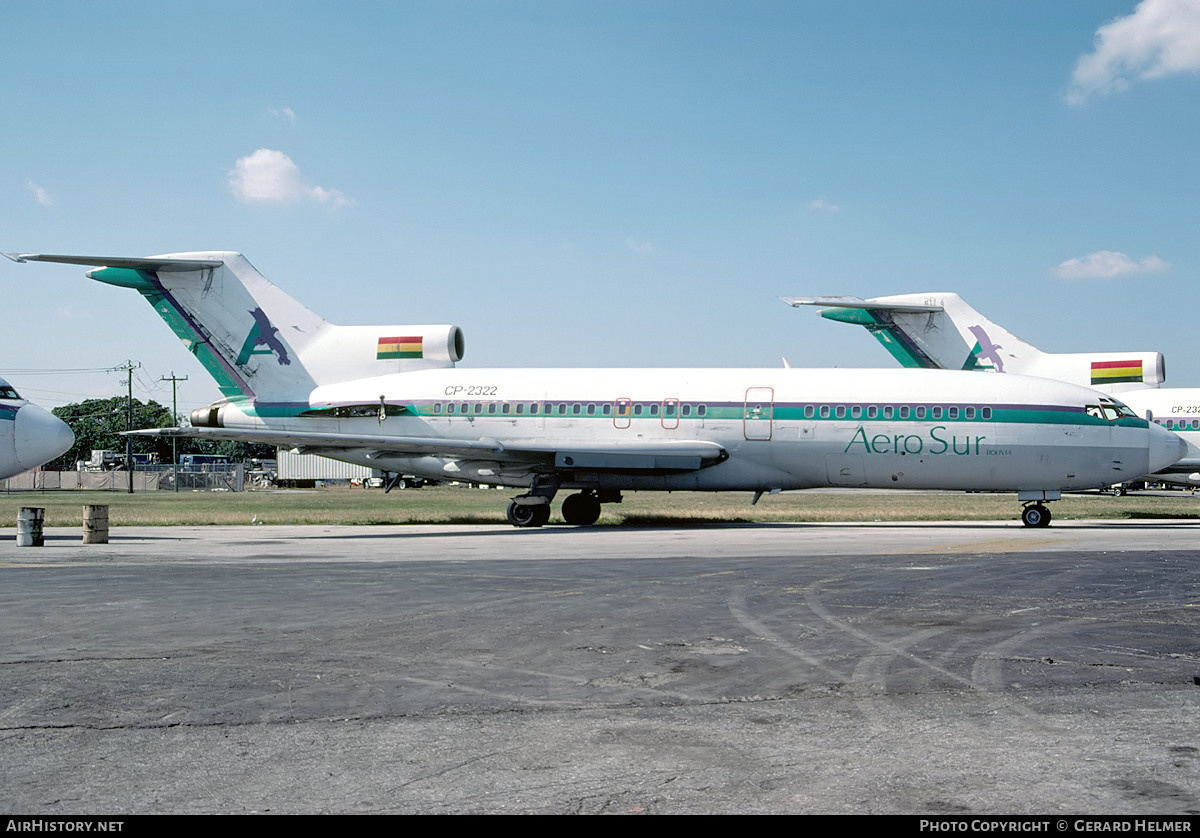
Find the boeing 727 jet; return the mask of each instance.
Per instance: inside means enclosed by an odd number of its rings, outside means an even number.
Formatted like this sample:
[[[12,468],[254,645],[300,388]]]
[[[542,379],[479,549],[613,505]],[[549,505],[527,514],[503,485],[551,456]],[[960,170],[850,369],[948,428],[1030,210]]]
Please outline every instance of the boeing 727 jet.
[[[617,502],[626,490],[766,492],[826,486],[1016,491],[1026,525],[1045,525],[1051,516],[1043,504],[1068,490],[1103,486],[1168,465],[1183,453],[1178,438],[1136,416],[1119,402],[1082,386],[1013,375],[998,381],[964,372],[772,369],[473,369],[456,367],[464,352],[463,331],[454,325],[337,326],[325,321],[269,282],[238,252],[193,252],[143,258],[120,258],[23,254],[13,259],[96,266],[89,278],[140,292],[214,378],[225,398],[191,414],[191,426],[144,431],[162,437],[198,437],[272,443],[398,473],[524,488],[508,505],[508,521],[520,527],[546,524],[557,492],[570,491],[560,511],[568,524],[593,524],[604,502]]]
[[[50,412],[23,399],[7,381],[0,379],[0,479],[4,479],[39,466],[65,453],[74,443],[74,435],[68,426]]]

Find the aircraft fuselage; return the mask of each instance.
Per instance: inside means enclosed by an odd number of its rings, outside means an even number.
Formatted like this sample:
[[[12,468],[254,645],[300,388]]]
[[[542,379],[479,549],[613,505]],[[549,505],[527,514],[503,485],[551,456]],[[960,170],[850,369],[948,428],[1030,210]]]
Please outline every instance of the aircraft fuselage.
[[[1084,388],[1045,380],[926,371],[762,369],[584,369],[517,370],[452,368],[411,372],[325,386],[314,390],[307,404],[229,404],[222,411],[221,427],[282,430],[356,438],[382,436],[495,441],[495,449],[467,457],[397,456],[365,447],[355,451],[331,440],[330,452],[341,459],[392,471],[513,486],[528,486],[541,472],[557,471],[563,488],[762,491],[830,486],[1011,491],[1090,488],[1121,481],[1123,475],[1145,474],[1151,460],[1177,456],[1177,442],[1165,443],[1159,453],[1146,443],[1157,431],[1132,416],[1112,422],[1086,413],[1096,394]],[[683,451],[677,464],[667,447],[660,468],[622,462],[618,456],[587,458],[589,449],[703,443],[712,446],[711,453]],[[304,450],[322,454],[321,445],[309,445]],[[697,469],[685,457],[699,457]],[[563,461],[577,450],[576,462]]]

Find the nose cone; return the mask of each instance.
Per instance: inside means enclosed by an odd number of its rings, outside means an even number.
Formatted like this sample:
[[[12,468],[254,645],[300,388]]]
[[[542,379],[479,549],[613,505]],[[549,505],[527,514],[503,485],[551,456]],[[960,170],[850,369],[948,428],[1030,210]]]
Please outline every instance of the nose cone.
[[[1149,448],[1149,472],[1154,473],[1164,469],[1177,462],[1185,456],[1188,450],[1187,443],[1177,435],[1151,422],[1148,429],[1150,433]]]
[[[49,412],[35,405],[27,404],[18,409],[15,421],[15,450],[17,462],[25,469],[31,469],[57,457],[69,450],[74,443],[74,434],[66,424]]]

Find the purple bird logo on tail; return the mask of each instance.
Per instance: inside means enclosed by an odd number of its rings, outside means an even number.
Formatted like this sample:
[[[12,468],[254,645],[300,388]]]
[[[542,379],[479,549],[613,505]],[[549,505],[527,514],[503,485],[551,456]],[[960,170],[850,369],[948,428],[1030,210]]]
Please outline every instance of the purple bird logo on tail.
[[[263,354],[273,354],[280,365],[290,365],[290,360],[286,347],[278,336],[278,330],[270,321],[261,308],[256,308],[250,312],[255,322],[244,342],[236,362],[240,366],[245,365],[252,355]]]
[[[980,359],[990,361],[997,371],[1003,373],[1004,369],[1003,361],[997,351],[1001,349],[1000,345],[994,344],[981,326],[969,326],[969,331],[978,339],[973,352]]]

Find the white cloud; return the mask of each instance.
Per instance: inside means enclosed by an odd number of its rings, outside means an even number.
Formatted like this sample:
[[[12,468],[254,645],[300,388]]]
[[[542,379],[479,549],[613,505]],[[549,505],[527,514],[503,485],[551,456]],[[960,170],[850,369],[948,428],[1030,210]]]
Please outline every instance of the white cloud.
[[[26,183],[27,187],[32,194],[36,202],[43,207],[50,207],[53,203],[53,197],[43,188],[30,179]]]
[[[245,203],[296,203],[309,201],[329,205],[336,209],[353,203],[341,191],[310,184],[302,175],[297,165],[285,154],[279,151],[262,148],[236,161],[234,170],[229,173],[229,184],[236,198]]]
[[[1128,88],[1132,81],[1151,80],[1178,73],[1200,71],[1200,3],[1195,0],[1143,0],[1130,15],[1115,20],[1096,31],[1094,52],[1078,58],[1066,98],[1069,104],[1080,104],[1093,94],[1106,94]]]
[[[818,212],[822,212],[837,213],[841,211],[841,207],[832,203],[828,202],[825,198],[821,197],[810,202],[809,209]]]
[[[1156,256],[1150,256],[1136,262],[1125,253],[1110,251],[1098,251],[1084,257],[1070,259],[1057,266],[1053,272],[1062,279],[1074,279],[1108,278],[1123,275],[1164,271],[1172,266]]]
[[[286,119],[293,128],[296,124],[296,113],[289,107],[283,108],[273,108],[269,109],[270,116],[281,117]]]
[[[632,237],[626,238],[626,245],[632,252],[643,255],[653,253],[655,249],[653,242],[636,240]]]

